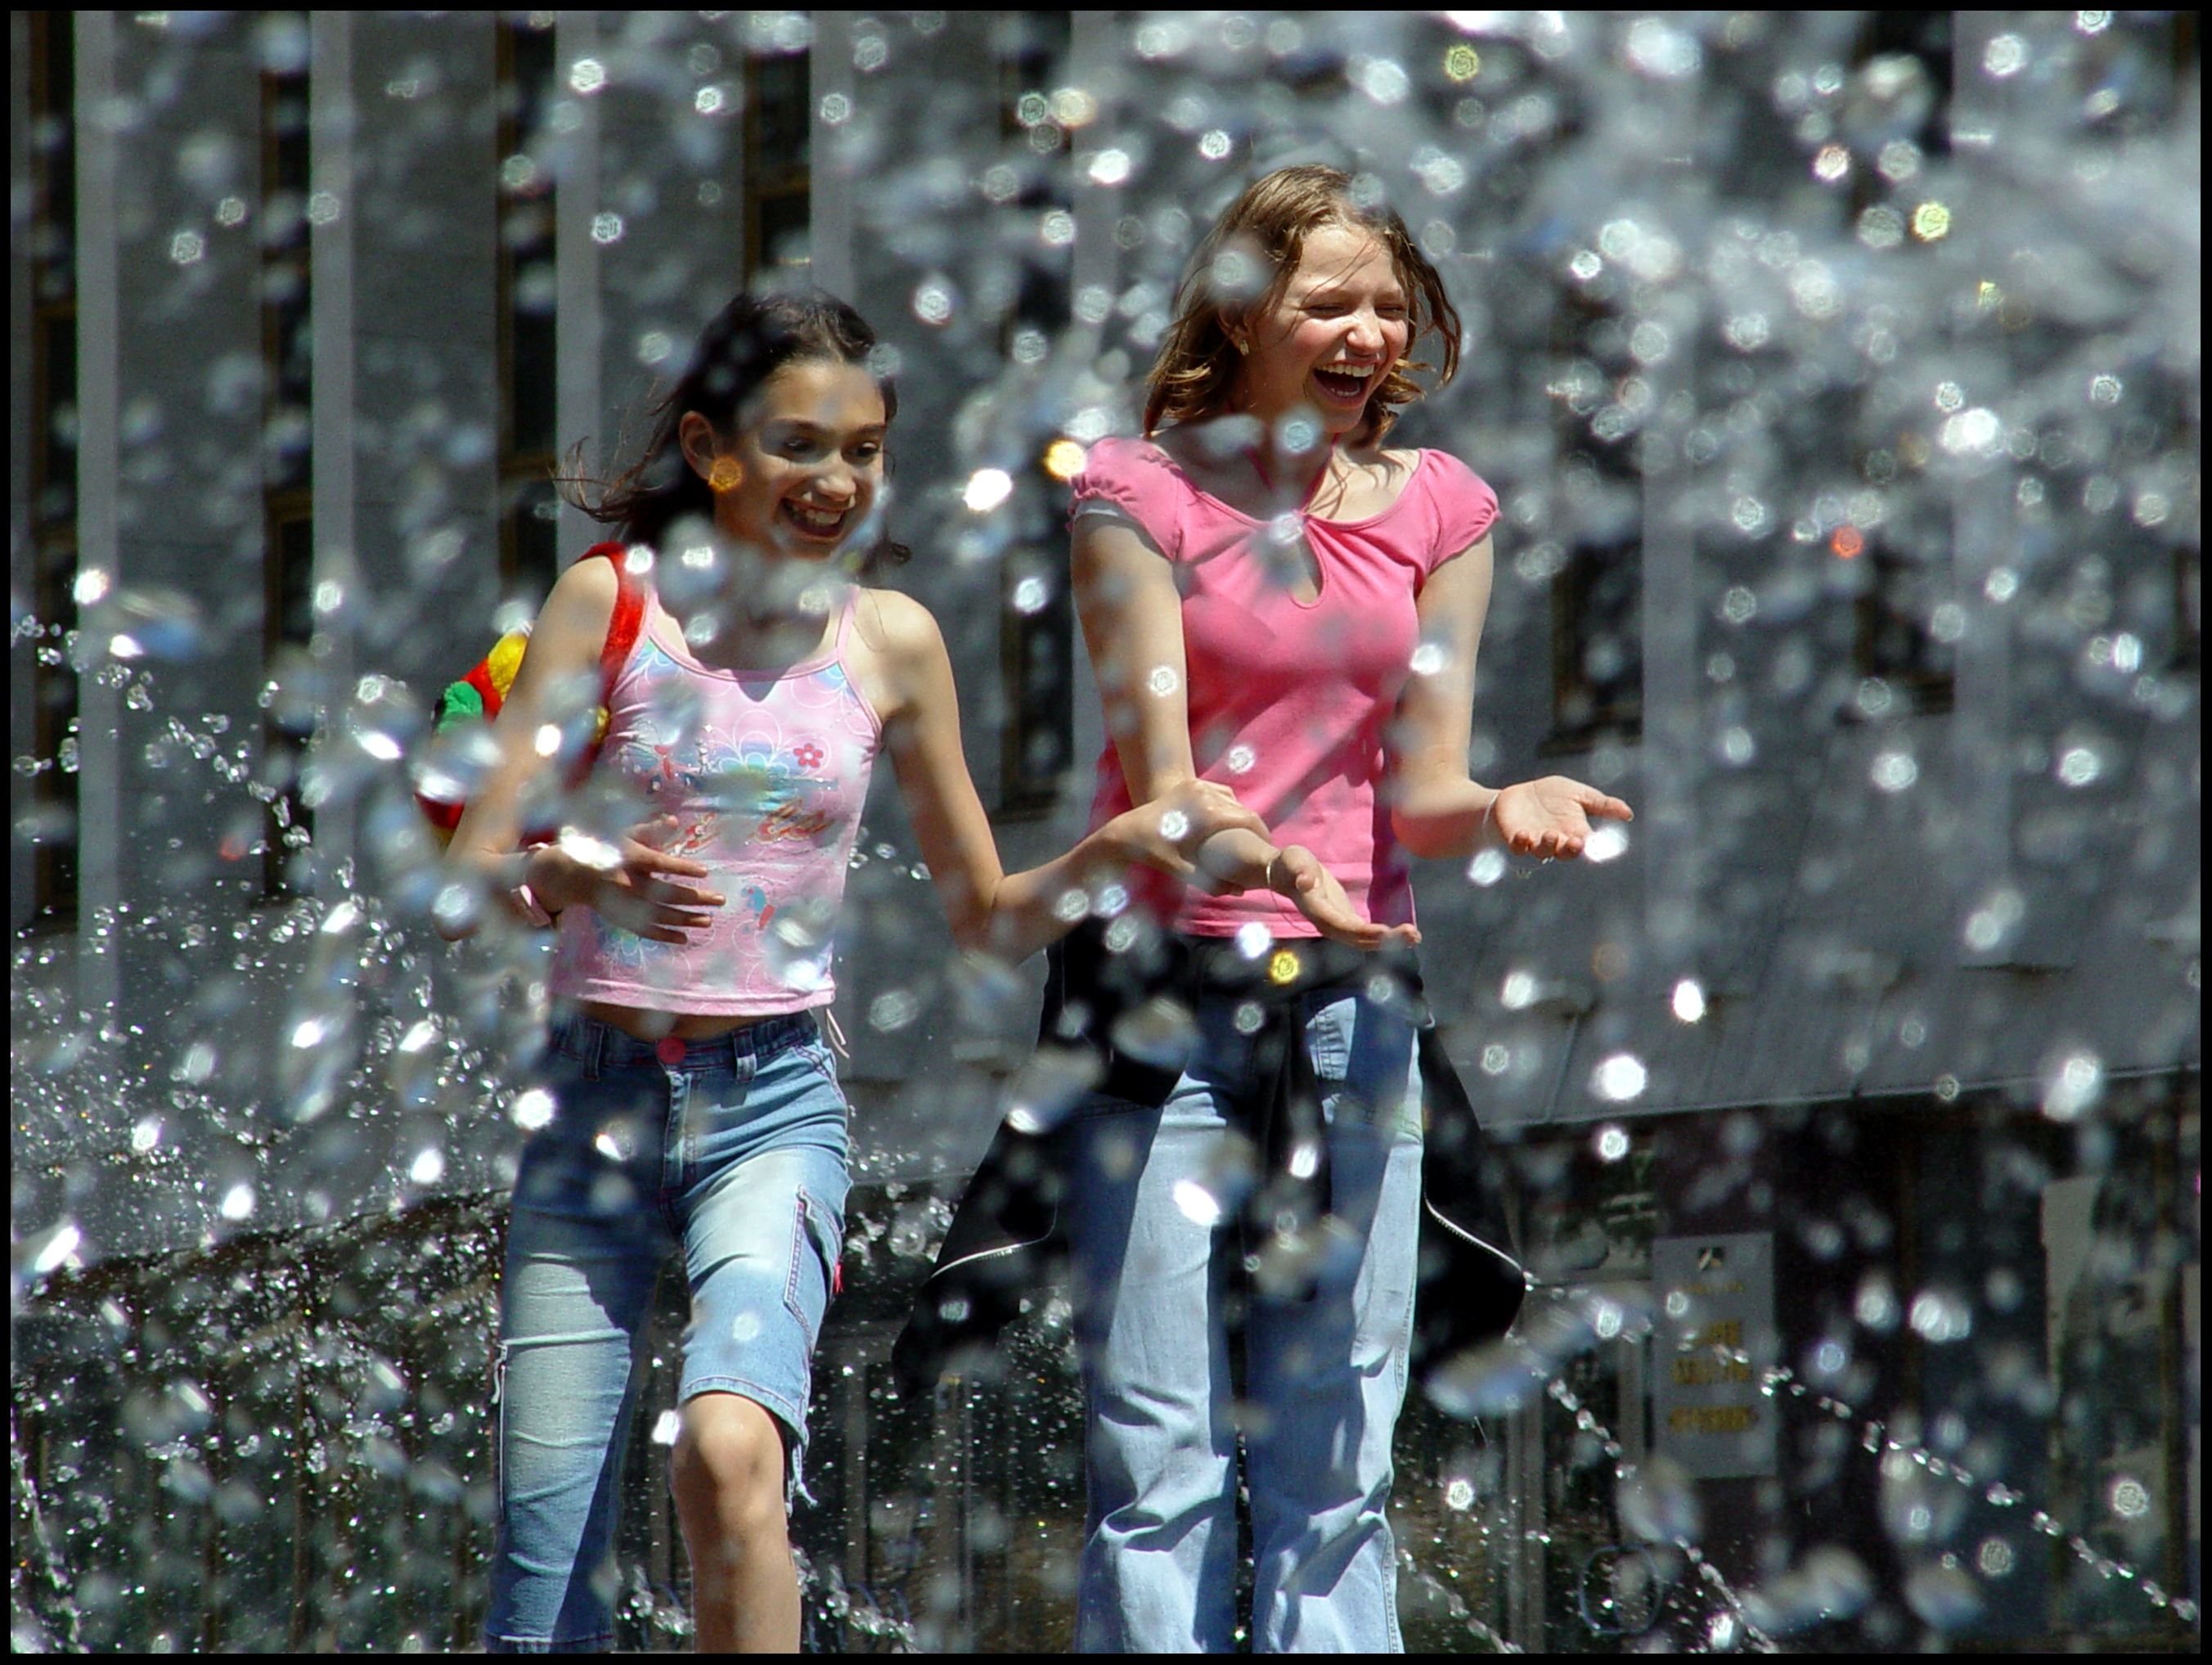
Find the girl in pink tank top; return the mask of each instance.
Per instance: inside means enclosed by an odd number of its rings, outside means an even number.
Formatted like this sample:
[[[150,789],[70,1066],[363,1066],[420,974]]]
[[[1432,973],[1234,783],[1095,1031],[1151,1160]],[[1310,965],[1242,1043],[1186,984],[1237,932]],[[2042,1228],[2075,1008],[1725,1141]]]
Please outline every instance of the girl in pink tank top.
[[[538,1076],[546,1103],[520,1159],[501,1304],[501,1516],[486,1644],[551,1648],[604,1645],[615,1470],[608,1462],[635,1398],[628,1359],[660,1258],[680,1245],[691,1284],[673,1481],[694,1566],[699,1646],[797,1649],[799,1607],[783,1524],[805,1445],[809,1362],[842,1246],[848,1109],[808,1013],[833,999],[832,946],[848,860],[876,757],[888,751],[956,944],[1014,962],[1060,937],[1138,862],[1183,879],[1209,836],[1261,827],[1224,787],[1199,782],[1108,819],[1058,860],[1007,875],[963,757],[952,671],[937,623],[920,603],[864,582],[907,553],[883,535],[882,495],[895,388],[869,369],[876,337],[852,308],[826,296],[739,297],[708,325],[641,461],[584,510],[621,528],[623,559],[579,561],[556,584],[491,735],[496,753],[454,832],[447,866],[483,903],[438,915],[449,937],[507,917],[558,924],[553,1036]],[[601,749],[584,785],[564,794],[570,764],[594,737],[595,680],[612,619],[643,593],[642,627],[605,690]],[[518,851],[523,825],[560,825],[553,842]]]
[[[827,649],[779,671],[718,670],[701,663],[657,597],[647,605],[640,640],[613,684],[599,763],[670,822],[661,848],[703,868],[702,887],[726,900],[698,914],[703,925],[679,943],[643,938],[587,906],[564,909],[550,986],[553,997],[647,1012],[757,1017],[822,1006],[834,995],[830,934],[883,728],[849,665],[856,599],[849,594],[837,607]]]

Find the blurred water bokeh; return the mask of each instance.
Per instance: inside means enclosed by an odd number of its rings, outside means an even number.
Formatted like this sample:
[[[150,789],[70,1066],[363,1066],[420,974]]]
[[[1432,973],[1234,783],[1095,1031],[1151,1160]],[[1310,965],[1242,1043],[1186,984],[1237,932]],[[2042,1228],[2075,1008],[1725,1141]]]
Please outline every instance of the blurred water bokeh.
[[[966,749],[1010,868],[1054,854],[1080,832],[1102,727],[1066,588],[1065,481],[1091,441],[1125,432],[1189,251],[1238,185],[1288,161],[1331,161],[1398,209],[1444,274],[1467,327],[1462,373],[1399,431],[1468,459],[1504,500],[1470,766],[1490,783],[1559,771],[1628,797],[1638,819],[1571,872],[1486,855],[1418,874],[1427,977],[1452,1054],[1512,1170],[1521,1243],[1541,1283],[1513,1338],[1407,1404],[1393,1508],[1411,1649],[2193,1648],[2199,1620],[2200,70],[2194,17],[2179,13],[15,13],[11,19],[12,1608],[18,1649],[473,1647],[490,1536],[489,1362],[505,1190],[534,1107],[508,1085],[544,1022],[544,946],[514,932],[449,949],[428,923],[442,884],[411,790],[469,758],[428,744],[429,702],[592,537],[545,482],[572,444],[603,465],[738,282],[818,282],[876,322],[901,378],[891,519],[959,671]],[[838,963],[856,1158],[845,1282],[818,1358],[803,1551],[810,1646],[1065,1649],[1084,1504],[1066,1292],[1042,1289],[998,1373],[915,1405],[890,1392],[887,1348],[1030,1047],[1038,974],[961,963],[887,787],[855,854]],[[665,1279],[620,1539],[629,1644],[685,1646],[688,1571],[664,1480],[682,1287]]]

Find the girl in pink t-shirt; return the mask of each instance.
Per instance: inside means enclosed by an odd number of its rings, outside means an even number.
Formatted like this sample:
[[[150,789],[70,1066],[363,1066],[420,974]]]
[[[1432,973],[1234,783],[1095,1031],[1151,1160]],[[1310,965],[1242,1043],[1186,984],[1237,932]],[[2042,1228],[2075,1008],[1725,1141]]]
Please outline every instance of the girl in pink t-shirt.
[[[1085,1650],[1178,1651],[1233,1647],[1239,1435],[1250,1497],[1255,1650],[1398,1650],[1389,1496],[1391,1443],[1413,1343],[1425,1098],[1433,1109],[1449,1064],[1422,1038],[1407,854],[1463,859],[1486,842],[1547,860],[1582,853],[1594,817],[1631,818],[1625,802],[1559,776],[1492,790],[1467,775],[1475,656],[1491,585],[1495,493],[1456,458],[1383,446],[1397,409],[1419,396],[1412,344],[1433,328],[1446,380],[1455,368],[1460,325],[1438,276],[1391,210],[1358,206],[1344,173],[1300,166],[1259,179],[1228,210],[1194,256],[1148,385],[1143,439],[1099,441],[1073,483],[1075,591],[1111,737],[1098,760],[1093,825],[1193,778],[1228,785],[1269,829],[1215,835],[1197,865],[1243,892],[1214,896],[1146,880],[1135,923],[1079,932],[1052,952],[1044,1034],[1090,1036],[1105,1075],[1057,1134],[1086,1394],[1090,1532],[1079,1565],[1077,1645]],[[1258,295],[1220,283],[1217,258],[1260,254]],[[1163,994],[1191,1018],[1182,1048],[1161,1043]],[[986,1234],[955,1220],[965,1265],[987,1266]]]

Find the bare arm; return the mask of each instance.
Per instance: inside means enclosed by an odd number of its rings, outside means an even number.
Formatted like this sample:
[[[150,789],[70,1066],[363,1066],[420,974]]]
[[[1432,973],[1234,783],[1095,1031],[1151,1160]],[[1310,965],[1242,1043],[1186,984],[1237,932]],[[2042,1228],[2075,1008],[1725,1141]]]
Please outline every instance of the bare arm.
[[[1477,653],[1492,590],[1492,549],[1486,537],[1435,568],[1417,599],[1421,641],[1441,651],[1441,661],[1432,671],[1411,676],[1401,695],[1393,729],[1391,767],[1388,787],[1394,832],[1409,852],[1429,859],[1464,857],[1486,844],[1502,844],[1520,853],[1550,856],[1581,854],[1592,815],[1633,819],[1626,804],[1565,777],[1555,776],[1495,790],[1473,781],[1467,771]]]
[[[885,739],[915,833],[957,944],[1015,963],[1066,934],[1082,914],[1064,915],[1057,906],[1067,890],[1122,874],[1132,862],[1142,860],[1183,878],[1193,873],[1191,856],[1206,838],[1230,827],[1250,831],[1262,824],[1223,787],[1192,781],[1109,822],[1061,856],[1036,868],[1006,875],[961,749],[957,690],[941,634],[926,607],[896,592],[878,592],[872,599],[892,689],[890,708],[884,712]]]

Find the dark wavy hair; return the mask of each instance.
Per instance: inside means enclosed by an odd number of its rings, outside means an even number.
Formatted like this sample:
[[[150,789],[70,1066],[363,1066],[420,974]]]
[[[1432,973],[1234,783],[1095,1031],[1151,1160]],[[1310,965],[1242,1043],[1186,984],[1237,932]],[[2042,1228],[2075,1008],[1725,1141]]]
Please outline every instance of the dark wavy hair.
[[[1281,167],[1253,182],[1222,215],[1194,254],[1176,296],[1173,318],[1147,379],[1142,432],[1151,436],[1164,423],[1202,421],[1225,413],[1240,361],[1226,325],[1264,313],[1279,301],[1296,273],[1308,234],[1332,224],[1371,234],[1384,245],[1400,282],[1409,289],[1413,313],[1407,355],[1388,368],[1348,441],[1356,445],[1377,445],[1396,421],[1400,409],[1419,399],[1425,391],[1411,373],[1433,370],[1438,389],[1452,379],[1458,366],[1462,325],[1437,271],[1419,249],[1396,212],[1385,204],[1360,205],[1351,175],[1332,167],[1310,164]],[[1248,240],[1255,246],[1268,268],[1266,285],[1250,301],[1233,301],[1217,291],[1212,276],[1214,261],[1233,240]],[[1440,366],[1410,357],[1413,346],[1429,331],[1438,337]]]
[[[585,474],[582,441],[568,453],[569,474],[553,477],[564,498],[592,519],[617,526],[621,541],[658,548],[672,524],[690,514],[714,521],[714,491],[684,457],[678,433],[684,414],[696,411],[709,422],[720,441],[732,437],[747,400],[781,368],[798,361],[827,361],[870,368],[884,399],[887,423],[896,416],[897,398],[893,380],[870,364],[878,337],[851,305],[818,290],[765,295],[740,291],[704,328],[684,374],[653,409],[654,431],[641,459],[611,482],[599,482]],[[909,558],[910,550],[885,536],[863,559],[863,578]],[[598,487],[597,502],[586,500],[585,487]]]

